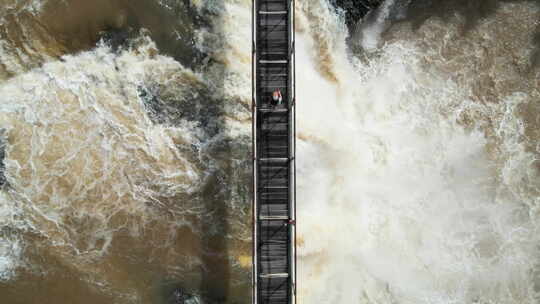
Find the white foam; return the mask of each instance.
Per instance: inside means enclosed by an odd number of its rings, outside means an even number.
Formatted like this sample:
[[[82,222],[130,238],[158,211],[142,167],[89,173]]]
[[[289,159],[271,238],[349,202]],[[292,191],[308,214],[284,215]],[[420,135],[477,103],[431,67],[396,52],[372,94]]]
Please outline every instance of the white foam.
[[[68,248],[75,255],[103,255],[112,241],[114,230],[130,228],[135,235],[143,227],[147,219],[158,215],[164,203],[159,199],[196,191],[200,182],[200,172],[191,162],[196,155],[182,154],[176,146],[198,144],[197,127],[187,122],[179,122],[178,126],[153,124],[146,113],[138,88],[149,83],[170,82],[170,75],[174,73],[178,91],[184,85],[191,89],[191,83],[202,82],[199,77],[170,58],[150,55],[153,44],[148,40],[136,50],[115,54],[103,44],[92,51],[64,57],[64,61],[47,63],[41,68],[11,79],[0,86],[4,98],[0,108],[0,128],[5,129],[8,140],[6,147],[5,174],[11,189],[18,195],[18,203],[24,205],[23,214],[38,232],[48,237],[51,244]],[[188,203],[169,206],[169,212],[182,212],[193,207]],[[126,218],[111,225],[111,219],[120,214]],[[77,221],[85,221],[84,227],[78,227]]]
[[[457,123],[460,107],[474,106],[466,88],[461,88],[435,69],[431,70],[421,64],[422,52],[413,45],[402,41],[384,46],[379,57],[368,64],[343,65],[344,59],[335,59],[338,82],[330,83],[317,70],[318,59],[313,57],[312,46],[317,43],[310,35],[298,34],[296,43],[298,108],[298,182],[299,275],[300,297],[304,303],[469,303],[476,301],[490,303],[533,303],[531,271],[534,265],[538,240],[532,220],[526,216],[528,208],[523,204],[523,197],[532,195],[523,191],[518,195],[506,192],[519,184],[516,180],[499,182],[498,175],[508,171],[522,177],[532,158],[515,139],[522,134],[519,119],[514,112],[504,110],[504,98],[490,110],[507,114],[500,121],[512,136],[502,141],[513,147],[516,157],[502,163],[488,154],[488,140],[480,129],[466,129]],[[346,53],[336,48],[332,54],[336,57],[346,58]]]
[[[9,280],[16,276],[16,269],[22,266],[23,250],[23,244],[21,237],[18,233],[20,231],[26,230],[28,227],[26,222],[22,216],[22,210],[9,195],[3,192],[0,192],[0,281]]]
[[[15,241],[9,240],[2,238],[0,241],[0,281],[4,281],[12,279],[16,274],[16,270],[20,264],[22,253],[22,245],[20,241]]]

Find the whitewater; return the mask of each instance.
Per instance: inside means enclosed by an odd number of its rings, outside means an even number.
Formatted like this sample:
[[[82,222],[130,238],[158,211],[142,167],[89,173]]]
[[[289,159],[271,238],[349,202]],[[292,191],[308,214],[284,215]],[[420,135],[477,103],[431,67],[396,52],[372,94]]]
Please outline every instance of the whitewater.
[[[534,64],[540,15],[540,4],[534,1],[499,2],[485,14],[471,17],[459,10],[421,15],[411,1],[387,1],[352,28],[345,26],[344,12],[336,9],[326,0],[297,1],[296,17],[297,125],[297,185],[298,303],[438,303],[532,304],[540,302],[540,89],[540,72]],[[189,1],[195,13],[209,16],[204,25],[182,34],[207,58],[191,64],[161,50],[156,28],[138,30],[120,49],[104,38],[87,49],[71,52],[48,26],[32,27],[43,22],[22,22],[17,32],[34,38],[25,44],[8,31],[0,34],[0,133],[5,181],[0,192],[0,294],[9,303],[39,303],[45,296],[53,303],[165,303],[166,294],[178,286],[200,295],[204,303],[246,303],[250,302],[251,246],[250,150],[251,138],[251,2],[246,0]],[[28,1],[13,1],[13,10],[1,15],[5,28],[13,28],[13,13],[31,20],[47,15],[47,6]],[[111,24],[122,25],[131,15],[130,9],[110,10]],[[167,12],[180,5],[173,1],[160,1],[160,7]]]

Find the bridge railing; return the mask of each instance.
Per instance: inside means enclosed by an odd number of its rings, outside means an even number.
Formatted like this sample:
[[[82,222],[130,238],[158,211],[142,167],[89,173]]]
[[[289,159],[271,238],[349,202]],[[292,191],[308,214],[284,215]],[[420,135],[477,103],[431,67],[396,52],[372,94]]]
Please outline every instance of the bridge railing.
[[[271,304],[287,304],[296,302],[296,200],[296,150],[295,131],[296,113],[294,30],[294,0],[254,0],[252,10],[253,44],[252,61],[252,79],[253,151],[253,299],[252,303]],[[279,89],[283,101],[273,101],[272,94]]]

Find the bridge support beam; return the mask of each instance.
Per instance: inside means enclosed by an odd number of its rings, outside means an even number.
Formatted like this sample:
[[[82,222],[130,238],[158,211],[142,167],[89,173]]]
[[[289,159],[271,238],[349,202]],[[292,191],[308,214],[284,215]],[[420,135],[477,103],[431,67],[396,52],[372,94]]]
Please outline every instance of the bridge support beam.
[[[296,187],[295,94],[294,11],[294,0],[253,0],[252,24],[253,28],[252,86],[253,96],[252,114],[253,120],[253,262],[253,304],[296,304],[296,191]],[[277,91],[281,92],[282,101],[273,100],[273,94]]]

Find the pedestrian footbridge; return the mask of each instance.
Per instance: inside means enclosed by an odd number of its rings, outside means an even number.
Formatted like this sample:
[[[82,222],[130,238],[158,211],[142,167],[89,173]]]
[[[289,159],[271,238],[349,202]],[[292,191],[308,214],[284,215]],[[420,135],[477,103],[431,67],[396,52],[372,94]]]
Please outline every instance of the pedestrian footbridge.
[[[295,192],[295,85],[294,26],[294,0],[253,0],[253,57],[252,84],[253,100],[252,104],[253,124],[253,241],[253,304],[283,304],[296,303],[296,252],[295,235],[296,231]],[[278,106],[272,99],[272,93],[277,90],[281,91],[283,102]]]

